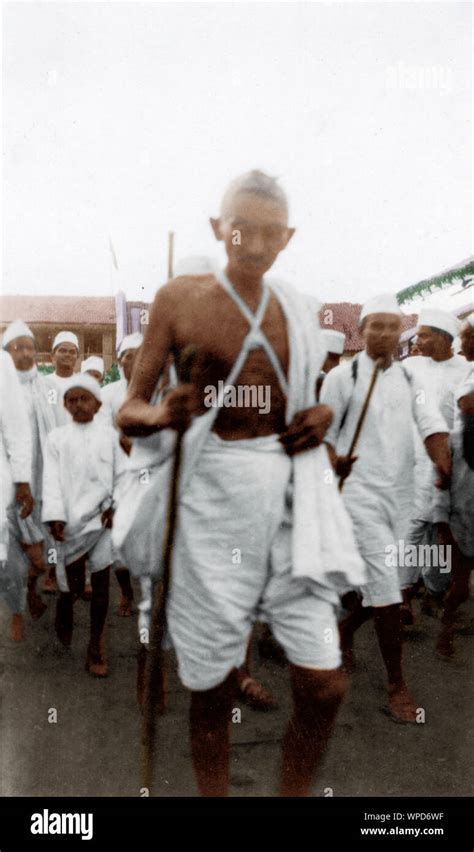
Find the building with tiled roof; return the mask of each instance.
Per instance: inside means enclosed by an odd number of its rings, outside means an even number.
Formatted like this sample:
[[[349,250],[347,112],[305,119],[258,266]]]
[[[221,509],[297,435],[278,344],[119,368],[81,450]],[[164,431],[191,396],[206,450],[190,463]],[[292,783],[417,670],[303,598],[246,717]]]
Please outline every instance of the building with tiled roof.
[[[0,335],[12,320],[21,319],[27,323],[35,335],[38,348],[38,363],[43,364],[50,364],[52,343],[57,333],[62,330],[73,331],[79,338],[81,360],[91,355],[103,356],[106,370],[111,367],[115,354],[116,332],[116,316],[115,299],[111,297],[39,296],[16,296],[0,295]]]
[[[92,354],[103,356],[107,371],[113,363],[117,345],[126,333],[142,330],[147,321],[147,315],[150,307],[149,303],[136,301],[127,302],[124,293],[120,292],[114,297],[0,296],[0,335],[11,320],[22,319],[32,328],[38,343],[39,363],[49,364],[52,341],[59,330],[70,330],[77,334],[81,348],[81,356],[85,358]],[[321,328],[332,328],[346,334],[345,354],[348,358],[364,348],[358,326],[361,305],[356,302],[324,303],[319,314]],[[403,317],[403,331],[416,325],[416,313]]]

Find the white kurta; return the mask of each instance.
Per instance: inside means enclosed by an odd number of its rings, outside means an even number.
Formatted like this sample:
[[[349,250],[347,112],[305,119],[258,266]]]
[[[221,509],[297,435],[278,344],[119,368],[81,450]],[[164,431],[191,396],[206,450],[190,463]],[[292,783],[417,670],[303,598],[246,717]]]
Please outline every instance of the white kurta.
[[[446,424],[445,431],[452,430],[454,426],[456,405],[454,395],[456,388],[470,372],[472,365],[461,356],[455,355],[448,360],[440,362],[420,356],[410,357],[402,363],[411,377],[415,392],[425,392],[430,405],[438,408]],[[429,521],[429,507],[435,495],[436,472],[418,436],[415,436],[415,495],[413,519]]]
[[[0,350],[0,475],[1,479],[0,496],[0,563],[7,559],[8,537],[7,508],[14,498],[13,483],[30,483],[32,471],[32,440],[27,410],[21,386],[11,356],[6,352]]]
[[[123,453],[120,447],[116,431],[95,418],[89,423],[82,424],[74,422],[53,430],[48,437],[46,448],[43,482],[43,507],[42,518],[44,522],[56,520],[66,522],[66,538],[71,538],[101,527],[101,513],[112,505],[114,492],[118,477],[123,469]]]
[[[387,547],[403,538],[409,521],[413,487],[414,442],[413,433],[416,424],[423,440],[430,435],[446,429],[443,418],[429,403],[418,404],[413,388],[398,362],[393,362],[389,368],[379,372],[355,454],[358,458],[342,491],[345,504],[353,520],[359,549],[367,565],[369,581],[363,589],[365,605],[386,605],[400,601],[398,573],[387,562]],[[334,417],[325,439],[342,456],[348,452],[373,373],[374,363],[364,350],[358,357],[358,369],[356,381],[352,378],[352,363],[346,362],[333,369],[327,376],[322,387],[320,399],[334,410]]]
[[[117,432],[97,418],[89,423],[79,424],[74,422],[54,430],[49,434],[46,450],[43,483],[43,522],[62,521],[66,524],[64,545],[58,547],[57,575],[61,590],[66,591],[63,565],[71,564],[87,553],[91,572],[101,570],[114,562],[110,532],[102,527],[102,513],[112,506],[115,488],[124,464],[124,455],[120,447]]]

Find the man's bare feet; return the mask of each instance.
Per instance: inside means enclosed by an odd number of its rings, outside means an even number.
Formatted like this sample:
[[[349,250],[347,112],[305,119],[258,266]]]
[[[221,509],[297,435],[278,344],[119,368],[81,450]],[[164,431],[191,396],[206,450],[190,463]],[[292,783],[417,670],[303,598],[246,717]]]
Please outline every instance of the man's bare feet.
[[[386,710],[388,716],[395,722],[403,724],[413,724],[417,722],[417,707],[411,696],[405,683],[403,682],[398,684],[389,684],[388,689],[389,700]]]
[[[23,641],[24,637],[24,627],[23,616],[20,612],[15,614],[13,614],[10,626],[10,639],[15,642],[19,642]]]
[[[443,625],[437,641],[436,650],[436,655],[444,659],[451,659],[455,656],[454,639],[454,628]]]
[[[101,641],[99,645],[95,645],[91,642],[88,647],[86,659],[85,668],[90,674],[96,677],[105,678],[108,674],[108,668],[103,641]]]
[[[268,690],[260,683],[252,677],[248,675],[245,669],[238,669],[237,673],[238,695],[240,699],[254,710],[265,712],[278,708],[278,702]]]

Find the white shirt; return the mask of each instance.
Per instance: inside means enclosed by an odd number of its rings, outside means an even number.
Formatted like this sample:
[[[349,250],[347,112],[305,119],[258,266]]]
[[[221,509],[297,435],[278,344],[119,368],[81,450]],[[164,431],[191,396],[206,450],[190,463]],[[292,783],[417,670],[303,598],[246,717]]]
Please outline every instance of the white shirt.
[[[89,423],[81,424],[73,422],[53,430],[48,436],[44,461],[42,521],[47,522],[55,520],[65,521],[68,527],[68,537],[84,534],[101,526],[101,513],[112,504],[114,492],[119,475],[123,472],[125,456],[119,444],[117,432],[97,417]]]
[[[400,509],[400,500],[410,500],[413,488],[412,475],[414,459],[414,446],[413,427],[415,422],[423,440],[436,432],[447,431],[443,419],[433,405],[418,403],[412,386],[399,362],[392,362],[390,367],[379,372],[355,453],[358,458],[344,486],[344,497],[356,507],[358,502],[376,510],[381,501],[391,516],[396,516]],[[374,367],[372,360],[364,350],[358,356],[358,369],[355,384],[352,375],[352,362],[346,362],[333,369],[326,377],[321,390],[320,401],[333,409],[334,417],[324,440],[334,447],[338,455],[344,455],[348,452],[367,393]],[[346,411],[346,419],[341,427],[341,422]]]
[[[459,355],[454,355],[445,361],[439,362],[425,356],[414,356],[406,359],[403,364],[412,378],[415,393],[428,393],[430,404],[436,406],[441,414],[446,424],[444,431],[454,429],[456,402],[454,396],[455,390],[471,370],[472,366],[465,358]],[[429,520],[428,508],[435,495],[435,486],[436,474],[420,440],[415,435],[415,451],[416,455],[415,476],[415,495],[414,518],[422,520]]]

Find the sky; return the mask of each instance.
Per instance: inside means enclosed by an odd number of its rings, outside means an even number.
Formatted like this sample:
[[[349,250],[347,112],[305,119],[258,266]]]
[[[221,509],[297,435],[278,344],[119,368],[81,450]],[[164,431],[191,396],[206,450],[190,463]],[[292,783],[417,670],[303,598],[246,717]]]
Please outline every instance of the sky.
[[[251,168],[260,168],[277,177],[290,198],[290,224],[297,228],[295,237],[276,263],[274,273],[324,301],[361,301],[378,292],[397,290],[443,270],[472,253],[472,135],[471,4],[456,1],[444,3],[417,2],[340,3],[8,3],[3,5],[3,293],[107,296],[122,288],[130,299],[149,299],[166,279],[168,230],[175,231],[176,260],[193,254],[224,258],[208,224],[230,179]],[[119,269],[112,268],[109,239],[114,247]]]

